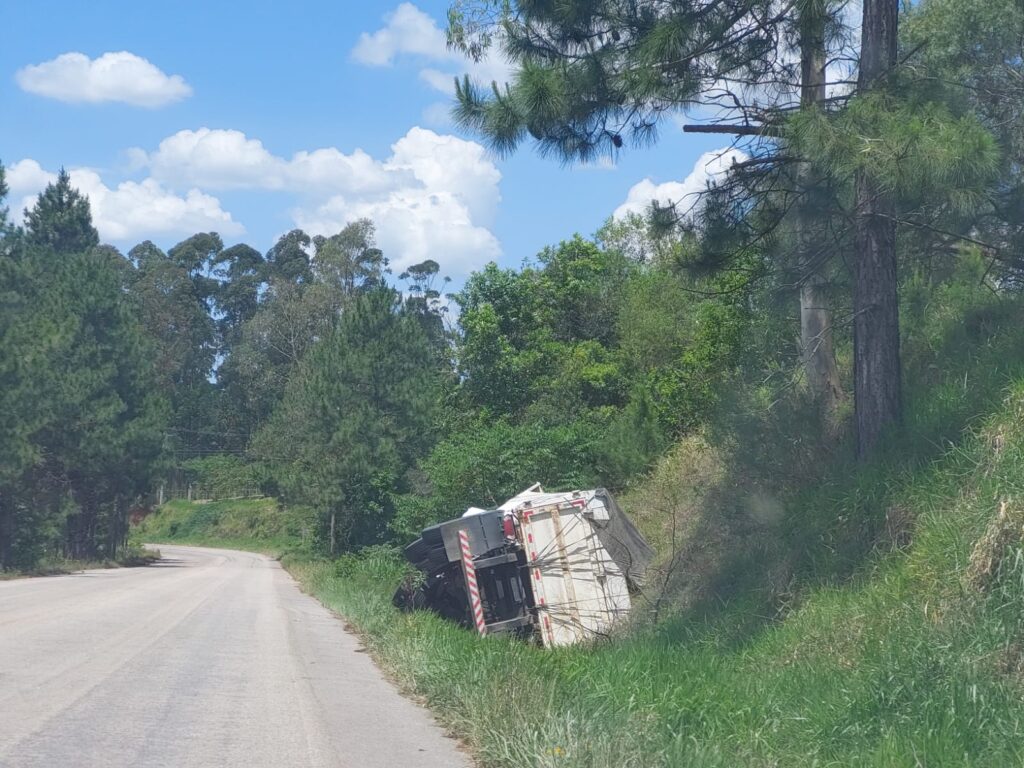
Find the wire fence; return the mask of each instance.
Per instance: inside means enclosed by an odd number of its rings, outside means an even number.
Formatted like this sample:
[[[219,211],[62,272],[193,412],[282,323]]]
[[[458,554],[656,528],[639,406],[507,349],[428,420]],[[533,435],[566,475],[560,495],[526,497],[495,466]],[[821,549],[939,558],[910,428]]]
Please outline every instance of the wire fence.
[[[158,506],[173,500],[186,500],[192,502],[261,498],[265,495],[259,488],[253,485],[242,485],[204,484],[196,482],[184,483],[162,483],[153,493],[152,503]]]

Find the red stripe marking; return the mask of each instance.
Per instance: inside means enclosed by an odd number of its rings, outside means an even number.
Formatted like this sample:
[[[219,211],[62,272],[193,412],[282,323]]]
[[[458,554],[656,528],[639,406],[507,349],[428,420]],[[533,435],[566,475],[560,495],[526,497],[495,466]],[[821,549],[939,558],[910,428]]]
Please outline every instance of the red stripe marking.
[[[460,530],[459,535],[463,558],[463,563],[474,621],[479,634],[486,635],[486,625],[481,602],[480,601],[478,585],[476,579],[476,573],[468,538],[468,533]]]

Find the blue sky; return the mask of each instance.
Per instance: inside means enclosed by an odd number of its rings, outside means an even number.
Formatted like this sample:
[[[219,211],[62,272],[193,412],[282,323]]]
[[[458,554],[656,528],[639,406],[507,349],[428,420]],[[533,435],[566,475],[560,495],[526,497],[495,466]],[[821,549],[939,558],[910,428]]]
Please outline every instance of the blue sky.
[[[127,2],[100,0],[90,3],[40,1],[3,4],[0,21],[6,33],[0,52],[0,158],[8,168],[12,190],[8,204],[16,211],[62,165],[72,170],[74,181],[90,196],[103,238],[124,250],[147,238],[166,248],[194,231],[219,230],[228,243],[245,241],[265,252],[277,236],[297,226],[326,234],[361,214],[375,219],[385,253],[400,267],[430,256],[457,280],[491,259],[511,266],[575,232],[590,234],[628,199],[635,210],[651,198],[674,199],[702,181],[708,153],[723,144],[720,138],[683,135],[677,124],[666,121],[656,148],[624,151],[613,164],[571,169],[538,157],[528,145],[508,160],[493,157],[447,121],[451,75],[470,67],[443,48],[443,27],[448,1],[332,3],[322,2]],[[485,81],[504,70],[500,60],[473,69]]]

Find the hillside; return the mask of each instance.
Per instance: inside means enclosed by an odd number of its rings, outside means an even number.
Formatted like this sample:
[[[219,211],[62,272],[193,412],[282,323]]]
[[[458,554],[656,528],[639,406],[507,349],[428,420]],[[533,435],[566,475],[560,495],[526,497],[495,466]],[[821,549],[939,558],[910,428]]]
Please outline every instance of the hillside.
[[[149,515],[133,528],[132,539],[141,542],[170,542],[194,545],[228,546],[240,549],[274,554],[278,554],[290,548],[301,547],[313,525],[308,511],[300,507],[284,510],[274,499],[260,498],[190,503],[184,500],[173,500],[160,507],[156,514]]]

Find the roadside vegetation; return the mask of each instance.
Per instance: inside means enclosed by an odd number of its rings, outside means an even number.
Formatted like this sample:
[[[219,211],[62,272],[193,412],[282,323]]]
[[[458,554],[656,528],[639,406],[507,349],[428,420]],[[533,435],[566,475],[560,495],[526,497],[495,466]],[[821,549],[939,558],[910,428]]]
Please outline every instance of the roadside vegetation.
[[[177,543],[187,545],[234,548],[278,556],[289,550],[311,551],[311,532],[315,525],[315,519],[310,510],[301,508],[284,509],[273,499],[261,498],[202,502],[170,501],[159,508],[158,513],[144,518],[133,528],[131,540],[135,542]]]
[[[643,147],[664,117],[698,105],[720,109],[720,118],[687,130],[728,136],[700,198],[663,203],[526,255],[516,269],[487,263],[448,295],[441,262],[430,259],[394,274],[369,221],[354,221],[330,237],[289,231],[265,252],[201,232],[165,252],[147,240],[124,256],[98,243],[87,202],[63,175],[41,195],[22,227],[0,224],[0,566],[22,569],[55,557],[115,557],[135,517],[132,540],[242,547],[277,554],[310,591],[353,623],[377,659],[468,742],[485,766],[1010,765],[1024,761],[1024,222],[1024,13],[1018,0],[864,0],[862,25],[843,2],[720,2],[624,3],[599,0],[547,3],[464,0],[451,8],[450,43],[474,58],[502,45],[515,74],[507,89],[458,84],[455,118],[501,154],[527,144],[570,164]],[[551,651],[463,631],[427,613],[399,614],[389,601],[405,570],[398,553],[424,526],[502,501],[537,481],[550,489],[607,486],[659,552],[630,625],[608,643]]]
[[[941,392],[913,425],[922,438],[931,434],[933,412],[970,414],[972,425],[961,438],[917,462],[876,470],[872,478],[837,480],[785,505],[795,526],[825,506],[840,520],[862,520],[867,510],[888,510],[888,522],[878,530],[869,555],[842,577],[822,578],[823,573],[849,570],[839,558],[812,580],[793,580],[776,589],[751,577],[749,566],[733,563],[732,575],[747,587],[732,587],[732,596],[668,611],[652,623],[653,601],[639,601],[635,626],[608,643],[551,651],[500,638],[482,639],[427,612],[398,613],[389,600],[406,570],[394,550],[377,547],[331,561],[314,557],[294,541],[283,562],[309,592],[345,617],[361,635],[373,655],[407,691],[423,697],[444,724],[464,739],[485,766],[666,766],[689,765],[995,766],[1019,764],[1024,755],[1018,727],[1024,715],[1024,557],[1021,547],[1024,487],[1024,376],[1019,368],[1010,385],[978,401],[968,389]],[[202,504],[176,504],[154,517],[146,535],[187,514],[192,531],[212,530]],[[656,471],[636,496],[663,502]],[[177,540],[218,544],[216,536],[183,534]],[[692,563],[683,562],[678,572],[689,575]],[[266,539],[252,548],[267,551]],[[240,505],[239,517],[254,506]]]
[[[347,619],[376,659],[407,692],[423,698],[442,722],[468,744],[483,766],[675,766],[680,765],[1003,766],[1024,760],[1019,728],[1024,712],[1024,494],[1024,303],[994,294],[965,275],[944,289],[940,310],[919,319],[920,344],[908,346],[908,390],[913,394],[904,433],[867,466],[836,450],[813,476],[795,465],[810,439],[806,424],[737,412],[751,444],[720,440],[712,427],[681,440],[619,498],[659,551],[659,565],[636,604],[632,625],[606,643],[550,651],[502,638],[481,638],[428,612],[400,613],[390,602],[407,569],[394,545],[378,545],[332,559],[313,541],[295,537],[310,510],[282,507],[271,499],[167,504],[139,528],[146,539],[238,546],[276,554],[306,590]]]

